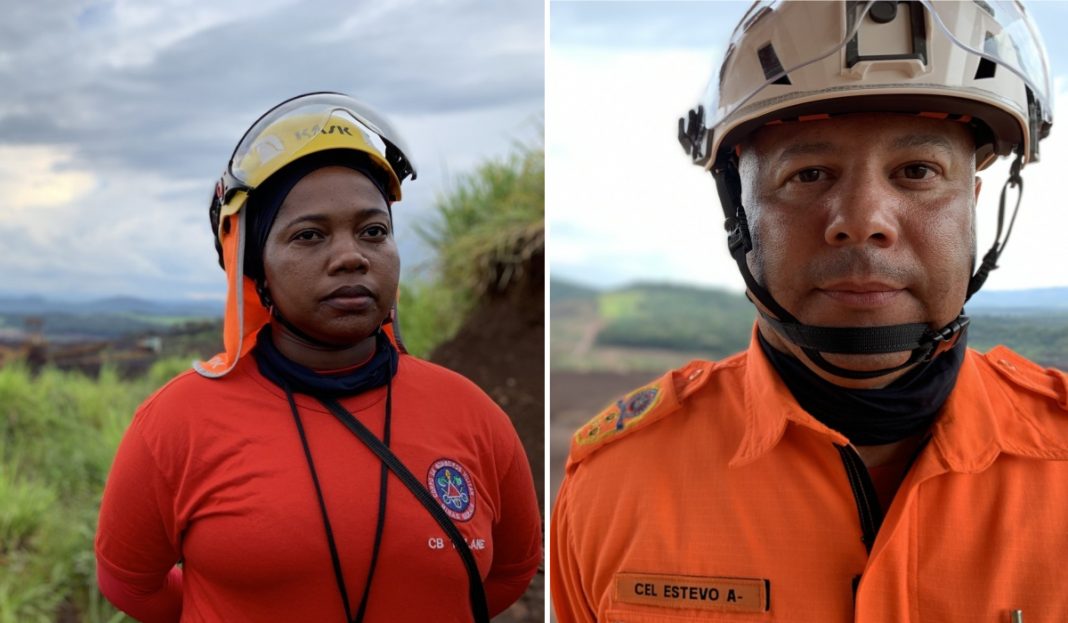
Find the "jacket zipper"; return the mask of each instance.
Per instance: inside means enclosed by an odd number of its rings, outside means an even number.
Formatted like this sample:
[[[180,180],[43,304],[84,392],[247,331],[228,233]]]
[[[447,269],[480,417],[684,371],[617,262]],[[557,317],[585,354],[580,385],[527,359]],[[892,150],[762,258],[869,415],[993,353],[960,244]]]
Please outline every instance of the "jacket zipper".
[[[869,556],[884,518],[884,511],[881,507],[869,472],[861,457],[851,445],[834,445],[841,456],[858,511],[862,532],[862,540]],[[905,468],[905,474],[907,474],[932,437],[928,433],[920,442]],[[852,592],[855,606],[857,592],[861,578],[859,574],[852,578]]]
[[[835,445],[842,458],[858,511],[862,533],[862,540],[869,555],[884,517],[872,482],[867,468],[858,453],[851,446]]]
[[[842,459],[858,511],[862,533],[862,540],[869,556],[883,519],[883,512],[879,504],[875,489],[866,466],[856,450],[850,446],[836,445]],[[851,585],[854,607],[856,603],[857,592],[861,578],[859,574],[852,578]]]

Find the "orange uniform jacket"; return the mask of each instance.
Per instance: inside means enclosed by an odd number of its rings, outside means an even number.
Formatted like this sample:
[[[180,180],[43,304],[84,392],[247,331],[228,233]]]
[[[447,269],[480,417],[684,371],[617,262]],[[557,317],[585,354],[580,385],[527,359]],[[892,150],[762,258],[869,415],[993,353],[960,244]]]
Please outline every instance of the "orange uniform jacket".
[[[252,356],[245,356],[228,376],[213,381],[189,372],[176,378],[141,405],[121,444],[102,501],[96,551],[101,570],[133,589],[153,590],[180,558],[184,563],[182,622],[342,621],[344,616],[318,503],[296,426],[283,391],[260,375]],[[392,449],[414,475],[440,495],[467,496],[455,504],[453,521],[467,540],[482,575],[491,613],[504,609],[523,592],[540,563],[540,522],[531,474],[523,448],[507,416],[472,383],[449,370],[403,355],[393,381]],[[448,537],[407,488],[391,475],[381,549],[369,599],[365,621],[471,621],[467,574]],[[298,393],[296,399],[325,498],[349,594],[355,609],[367,578],[379,501],[379,459],[315,400]],[[385,387],[340,400],[344,406],[379,436],[383,432]],[[448,477],[447,488],[434,483]]]
[[[901,622],[1008,622],[1012,610],[1021,609],[1026,623],[1068,622],[1068,376],[1040,368],[1001,346],[986,355],[968,351],[955,386],[925,445],[895,496],[870,551],[863,541],[862,518],[841,450],[848,440],[802,411],[754,341],[749,350],[718,363],[694,362],[623,398],[576,432],[552,519],[551,588],[559,623],[594,621],[668,623],[690,620],[724,621]]]

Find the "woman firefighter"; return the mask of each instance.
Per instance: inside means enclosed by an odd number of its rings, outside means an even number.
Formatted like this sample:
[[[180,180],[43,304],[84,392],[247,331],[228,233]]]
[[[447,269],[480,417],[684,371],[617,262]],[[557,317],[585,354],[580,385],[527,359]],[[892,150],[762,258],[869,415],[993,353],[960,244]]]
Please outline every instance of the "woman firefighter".
[[[465,378],[405,353],[393,320],[400,266],[390,209],[401,197],[401,181],[416,174],[404,143],[386,120],[350,96],[317,92],[290,99],[267,112],[242,137],[216,189],[210,213],[228,285],[224,324],[224,352],[175,378],[141,405],[119,448],[102,501],[96,545],[100,589],[116,606],[141,621],[485,621],[521,596],[541,561],[540,521],[528,460],[506,414]]]

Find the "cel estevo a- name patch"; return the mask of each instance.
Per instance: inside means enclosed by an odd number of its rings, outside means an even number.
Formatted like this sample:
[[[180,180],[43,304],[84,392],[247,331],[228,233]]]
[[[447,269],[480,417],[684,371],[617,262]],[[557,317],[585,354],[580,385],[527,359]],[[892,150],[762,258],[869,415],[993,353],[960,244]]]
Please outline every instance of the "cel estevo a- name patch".
[[[615,600],[622,603],[676,609],[693,609],[745,613],[764,612],[770,610],[770,583],[767,579],[753,578],[715,577],[636,573],[618,573],[615,577]]]

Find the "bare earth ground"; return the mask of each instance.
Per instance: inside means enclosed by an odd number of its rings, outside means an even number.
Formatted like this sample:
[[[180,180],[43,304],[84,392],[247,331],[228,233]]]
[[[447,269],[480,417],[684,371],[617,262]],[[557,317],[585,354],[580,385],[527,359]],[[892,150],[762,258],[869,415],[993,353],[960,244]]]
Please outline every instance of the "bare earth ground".
[[[453,340],[441,345],[431,354],[430,359],[462,374],[474,382],[496,401],[509,416],[523,444],[532,469],[540,507],[543,499],[544,411],[544,288],[540,275],[510,288],[509,292],[482,301]],[[525,594],[510,608],[493,619],[495,623],[539,623],[544,620],[545,594],[543,564]]]
[[[563,470],[572,434],[583,424],[620,396],[656,378],[659,374],[647,372],[568,372],[560,371],[550,373],[550,489],[553,501],[563,475]]]

